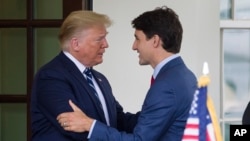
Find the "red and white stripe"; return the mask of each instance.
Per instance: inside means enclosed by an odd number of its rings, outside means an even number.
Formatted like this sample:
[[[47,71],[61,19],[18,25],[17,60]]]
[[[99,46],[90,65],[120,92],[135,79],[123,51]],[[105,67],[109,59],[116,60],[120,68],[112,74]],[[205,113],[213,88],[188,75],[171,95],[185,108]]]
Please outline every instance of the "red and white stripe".
[[[184,133],[183,136],[182,141],[199,141],[199,119],[197,118],[188,118],[185,130],[184,129]]]
[[[207,138],[205,139],[208,141],[216,141],[215,135],[214,131],[215,133],[213,126],[213,124],[211,123],[209,123],[206,128],[207,129],[206,132],[207,137],[206,135]]]

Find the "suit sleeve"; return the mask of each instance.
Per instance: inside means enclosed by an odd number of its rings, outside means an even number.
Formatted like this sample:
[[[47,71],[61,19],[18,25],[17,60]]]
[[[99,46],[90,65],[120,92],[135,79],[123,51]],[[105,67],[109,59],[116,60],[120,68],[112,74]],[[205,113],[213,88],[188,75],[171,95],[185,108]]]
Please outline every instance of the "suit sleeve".
[[[175,108],[176,107],[175,102],[175,96],[173,92],[174,91],[169,91],[165,90],[160,86],[158,87],[150,90],[147,95],[143,105],[142,110],[139,117],[138,122],[133,131],[133,133],[121,132],[120,132],[116,129],[107,126],[97,121],[90,138],[90,141],[100,140],[105,141],[158,141],[164,131],[165,133],[166,131],[172,122],[173,124]],[[157,93],[157,97],[154,95]]]
[[[135,114],[127,112],[128,113],[124,113],[123,110],[122,106],[117,102],[116,101],[117,105],[116,103],[117,111],[117,129],[120,131],[124,131],[128,133],[132,133],[137,123],[139,115],[140,115],[140,112],[138,112]]]
[[[68,102],[69,100],[70,99],[77,104],[77,101],[75,96],[74,95],[73,87],[63,74],[57,71],[51,70],[47,70],[39,73],[39,77],[38,75],[36,82],[37,96],[37,101],[39,108],[41,111],[53,125],[55,127],[49,127],[51,128],[55,128],[61,132],[63,134],[73,139],[78,139],[76,140],[87,138],[88,133],[87,132],[83,133],[78,133],[68,132],[63,129],[60,125],[56,119],[58,115],[64,112],[71,112],[72,110]],[[41,126],[45,126],[47,125],[43,125]]]
[[[106,102],[108,106],[111,105],[112,105],[112,109],[113,107],[116,108],[110,111],[111,112],[110,115],[114,114],[116,115],[111,117],[114,117],[114,120],[113,120],[115,123],[113,127],[115,127],[120,131],[125,131],[129,133],[133,133],[132,132],[137,122],[140,112],[135,113],[137,114],[127,112],[126,114],[123,110],[123,108],[115,98],[113,94],[112,93],[112,89],[110,85],[108,80],[107,79],[104,75],[100,73],[95,71],[94,75],[95,74],[98,78],[101,78],[103,83],[101,85],[104,91],[106,91]],[[114,103],[113,101],[114,99]]]

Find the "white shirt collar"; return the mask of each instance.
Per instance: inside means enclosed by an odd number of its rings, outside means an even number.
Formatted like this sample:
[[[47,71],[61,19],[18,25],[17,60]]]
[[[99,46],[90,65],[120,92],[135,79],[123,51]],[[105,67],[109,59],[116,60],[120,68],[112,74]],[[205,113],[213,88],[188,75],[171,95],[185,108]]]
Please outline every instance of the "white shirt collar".
[[[80,71],[80,72],[84,72],[84,71],[86,67],[82,64],[73,56],[68,52],[67,51],[63,51],[64,54],[75,64]]]

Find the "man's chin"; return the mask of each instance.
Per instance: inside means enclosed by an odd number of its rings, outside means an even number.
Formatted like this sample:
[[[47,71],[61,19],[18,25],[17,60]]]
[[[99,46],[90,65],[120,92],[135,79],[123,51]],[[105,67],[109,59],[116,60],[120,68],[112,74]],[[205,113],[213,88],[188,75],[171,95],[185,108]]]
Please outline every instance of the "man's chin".
[[[148,65],[148,63],[143,62],[139,61],[139,63],[141,66]]]
[[[101,64],[103,61],[104,60],[99,60],[101,61],[98,61],[95,65]]]

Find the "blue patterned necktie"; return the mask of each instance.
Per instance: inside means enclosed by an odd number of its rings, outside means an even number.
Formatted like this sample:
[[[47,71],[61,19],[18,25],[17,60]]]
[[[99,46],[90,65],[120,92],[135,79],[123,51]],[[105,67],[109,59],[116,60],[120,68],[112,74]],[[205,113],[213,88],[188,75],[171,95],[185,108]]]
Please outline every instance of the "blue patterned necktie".
[[[91,72],[91,69],[90,68],[86,68],[84,71],[84,72],[86,75],[86,79],[88,83],[95,95],[99,101],[100,103],[99,97],[95,88],[93,81],[92,82],[93,76]]]
[[[99,104],[98,106],[100,106],[100,107],[104,113],[105,118],[107,125],[110,125],[109,117],[108,112],[106,107],[102,107],[106,105],[105,102],[104,100],[104,102],[100,100],[99,96],[96,90],[95,86],[93,82],[93,76],[91,70],[91,68],[86,68],[84,71],[84,72],[86,75],[86,79],[90,87],[98,100],[97,100]]]

